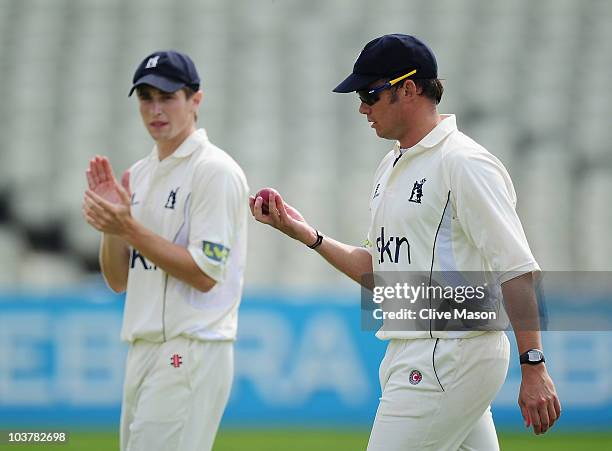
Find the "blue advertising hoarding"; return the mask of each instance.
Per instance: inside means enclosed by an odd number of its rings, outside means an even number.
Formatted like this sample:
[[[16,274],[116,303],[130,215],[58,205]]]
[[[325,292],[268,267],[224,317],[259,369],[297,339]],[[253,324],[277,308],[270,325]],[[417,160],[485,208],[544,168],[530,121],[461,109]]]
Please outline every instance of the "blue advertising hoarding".
[[[231,398],[222,423],[226,426],[311,426],[331,425],[369,427],[375,413],[379,395],[378,367],[386,346],[371,333],[360,329],[359,301],[343,296],[316,296],[297,298],[293,295],[255,295],[245,295],[240,315],[239,338],[236,344],[236,369]],[[114,427],[118,424],[126,346],[119,341],[123,299],[96,289],[52,296],[6,295],[0,299],[0,424],[4,426],[46,424],[91,427]],[[612,332],[544,332],[544,340],[549,370],[553,376],[563,404],[563,416],[558,426],[562,428],[609,428],[612,421]],[[508,377],[492,408],[499,428],[519,428],[522,423],[516,400],[521,377],[514,345]]]

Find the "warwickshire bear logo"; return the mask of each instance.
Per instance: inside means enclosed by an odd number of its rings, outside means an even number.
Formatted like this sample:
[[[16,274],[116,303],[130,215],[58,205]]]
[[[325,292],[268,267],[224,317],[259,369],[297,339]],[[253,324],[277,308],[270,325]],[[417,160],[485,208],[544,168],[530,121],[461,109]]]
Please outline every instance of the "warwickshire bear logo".
[[[163,206],[167,209],[175,209],[176,201],[177,201],[176,197],[179,189],[178,186],[175,190],[171,190],[165,205]]]
[[[420,182],[419,181],[415,181],[409,200],[411,202],[417,203],[421,203],[421,199],[423,196],[423,184],[427,181],[424,177]]]

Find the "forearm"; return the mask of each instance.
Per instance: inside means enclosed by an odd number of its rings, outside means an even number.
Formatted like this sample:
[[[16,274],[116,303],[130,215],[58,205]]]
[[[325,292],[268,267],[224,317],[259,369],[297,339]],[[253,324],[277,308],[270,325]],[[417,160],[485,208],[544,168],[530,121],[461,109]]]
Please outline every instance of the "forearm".
[[[518,349],[521,354],[532,348],[542,349],[539,312],[536,295],[533,284],[533,277],[531,272],[512,279],[502,284],[502,290],[504,298],[504,304],[510,320],[512,324],[516,339]]]
[[[325,236],[321,244],[316,250],[326,261],[353,280],[360,284],[364,284],[363,276],[373,272],[371,255],[365,248],[348,245],[337,241],[329,237]],[[310,234],[306,234],[298,240],[307,245],[313,244],[316,240],[316,234],[313,229]]]
[[[272,226],[288,236],[308,246],[315,244],[317,237],[315,229],[306,222],[303,217],[296,209],[285,203],[277,192],[269,188],[261,191],[257,196],[250,196],[249,201],[251,212],[258,221]],[[368,283],[364,280],[364,276],[372,273],[372,262],[370,253],[366,249],[341,243],[328,237],[324,237],[320,245],[316,246],[316,251],[337,269],[355,281],[369,288]],[[266,204],[267,212],[263,214],[263,197],[259,194],[265,191],[268,199]]]
[[[519,355],[524,353],[531,349],[537,349],[542,350],[541,334],[539,328],[540,323],[539,318],[539,311],[533,283],[533,277],[531,273],[527,273],[506,282],[502,284],[505,306],[513,327]],[[521,371],[524,378],[526,372],[530,373],[528,377],[535,377],[540,381],[546,365],[542,363],[537,365],[529,365],[525,364],[521,365]]]
[[[124,240],[117,236],[103,233],[101,239],[99,254],[99,261],[102,274],[108,286],[114,291],[118,293],[125,291],[127,287],[128,274],[129,268],[129,249],[127,244]]]
[[[203,292],[209,291],[216,284],[215,280],[206,275],[197,265],[187,249],[173,243],[154,233],[136,221],[132,219],[123,237],[132,247],[136,249],[148,260],[173,277],[182,281]]]

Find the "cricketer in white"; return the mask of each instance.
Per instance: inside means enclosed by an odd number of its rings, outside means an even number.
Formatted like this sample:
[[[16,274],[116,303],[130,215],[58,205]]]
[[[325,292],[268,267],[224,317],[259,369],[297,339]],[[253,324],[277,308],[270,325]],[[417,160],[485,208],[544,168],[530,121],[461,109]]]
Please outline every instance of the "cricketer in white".
[[[189,56],[173,51],[159,51],[146,57],[135,72],[131,93],[136,89],[143,123],[156,143],[153,151],[126,171],[120,184],[115,178],[107,157],[97,157],[91,160],[87,175],[89,187],[85,195],[83,210],[87,222],[103,234],[100,250],[100,262],[105,281],[115,292],[127,291],[121,337],[130,344],[126,365],[120,431],[120,447],[122,451],[210,450],[229,396],[233,378],[233,342],[236,337],[238,309],[241,299],[246,252],[248,186],[243,171],[228,154],[211,143],[204,129],[196,129],[197,112],[202,98],[197,71]]]
[[[413,36],[393,33],[374,39],[365,46],[354,65],[353,73],[335,88],[335,92],[356,92],[361,102],[359,108],[379,137],[396,141],[395,148],[383,160],[376,173],[370,202],[371,222],[367,248],[351,246],[323,236],[306,222],[300,213],[273,191],[269,196],[266,215],[263,196],[250,197],[250,208],[255,219],[271,226],[314,249],[332,265],[357,282],[367,284],[362,277],[377,271],[494,271],[498,273],[508,314],[515,330],[519,353],[534,355],[533,359],[521,363],[522,377],[519,402],[526,426],[532,426],[536,434],[544,433],[554,424],[561,412],[559,400],[541,354],[540,330],[519,323],[516,310],[521,309],[522,318],[537,319],[538,315],[532,276],[539,268],[531,253],[514,207],[516,197],[508,174],[496,158],[457,130],[454,116],[441,116],[436,109],[443,92],[434,55],[425,44]],[[376,336],[390,341],[379,371],[382,394],[368,445],[368,451],[451,451],[458,450],[495,451],[499,446],[489,405],[505,380],[509,357],[509,342],[503,331],[447,333],[430,330],[425,331],[387,330],[383,327]]]

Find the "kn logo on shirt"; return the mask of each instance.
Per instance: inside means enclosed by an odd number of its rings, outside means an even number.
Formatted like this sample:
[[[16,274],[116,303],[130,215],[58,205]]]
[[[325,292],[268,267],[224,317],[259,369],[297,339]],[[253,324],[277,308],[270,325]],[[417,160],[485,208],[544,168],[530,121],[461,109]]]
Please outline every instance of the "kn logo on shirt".
[[[130,259],[130,269],[134,269],[136,267],[136,263],[138,260],[141,264],[143,269],[148,271],[149,270],[157,270],[157,266],[148,261],[136,248],[132,248]]]
[[[385,228],[381,226],[380,234],[376,240],[376,245],[379,256],[378,263],[380,264],[385,263],[385,257],[388,257],[387,261],[391,263],[403,263],[404,256],[408,264],[411,264],[410,243],[406,237],[393,236],[385,237]],[[405,249],[404,253],[401,249]]]

